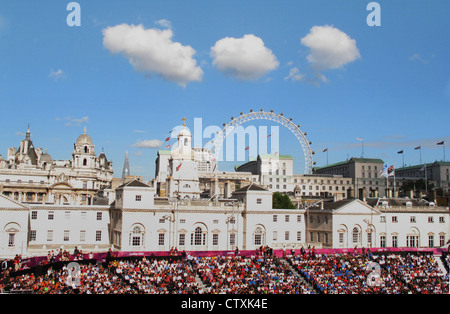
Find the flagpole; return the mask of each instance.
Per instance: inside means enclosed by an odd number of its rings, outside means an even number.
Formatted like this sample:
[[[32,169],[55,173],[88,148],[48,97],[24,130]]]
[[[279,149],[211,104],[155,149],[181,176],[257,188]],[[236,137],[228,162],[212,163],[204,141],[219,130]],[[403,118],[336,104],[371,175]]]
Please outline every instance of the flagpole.
[[[444,163],[446,161],[445,154],[445,143],[443,143],[443,149]]]
[[[362,158],[364,158],[364,144],[363,146],[364,141],[362,139],[361,143],[362,141]]]
[[[393,196],[395,199],[396,195],[396,184],[395,169],[395,165],[394,167],[394,194]]]

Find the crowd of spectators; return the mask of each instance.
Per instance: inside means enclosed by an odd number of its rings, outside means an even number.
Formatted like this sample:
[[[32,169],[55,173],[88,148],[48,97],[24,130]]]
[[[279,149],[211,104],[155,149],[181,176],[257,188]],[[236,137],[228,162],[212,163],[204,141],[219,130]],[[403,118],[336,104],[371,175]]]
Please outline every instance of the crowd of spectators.
[[[196,280],[195,276],[187,265],[185,261],[181,259],[158,259],[150,258],[148,259],[144,257],[142,260],[115,260],[110,263],[110,268],[116,275],[121,277],[126,282],[135,288],[139,293],[152,294],[168,294],[172,293],[181,294],[196,294],[200,292],[201,285]]]
[[[415,255],[411,254],[402,255],[398,254],[379,255],[346,253],[347,254],[317,254],[313,257],[307,254],[289,257],[287,261],[309,282],[321,293],[328,294],[372,294],[376,293],[391,294],[439,294],[448,293],[448,276],[440,270],[436,261],[432,255],[424,254]]]
[[[442,272],[434,256],[429,254],[385,254],[373,255],[370,251],[359,253],[323,254],[303,250],[297,255],[292,251],[283,253],[283,258],[274,256],[272,249],[262,248],[251,256],[233,254],[222,256],[193,256],[184,252],[171,254],[165,258],[152,256],[139,258],[123,259],[108,254],[108,259],[102,263],[92,260],[82,260],[82,254],[69,255],[63,251],[49,252],[48,258],[38,271],[32,269],[24,270],[21,264],[21,257],[17,256],[8,263],[2,262],[0,290],[4,292],[17,293],[52,294],[171,294],[310,294],[314,293],[333,294],[372,294],[376,293],[391,294],[447,294],[449,290],[449,275]],[[79,269],[71,268],[69,261],[78,261]],[[450,262],[450,255],[445,255],[443,261],[444,265]]]
[[[76,282],[72,280],[75,275],[73,277],[70,269],[67,264],[58,270],[49,267],[45,273],[40,275],[31,272],[8,278],[8,282],[4,283],[3,290],[12,293],[54,294],[128,294],[133,292],[130,286],[122,282],[118,276],[110,272],[101,265],[93,264],[83,264],[79,265],[79,275]]]
[[[276,294],[299,293],[304,294],[312,292],[293,272],[288,264],[284,263],[277,257],[261,255],[248,257],[236,256],[198,257],[194,259],[193,267],[201,280],[206,287],[206,293],[244,294]]]

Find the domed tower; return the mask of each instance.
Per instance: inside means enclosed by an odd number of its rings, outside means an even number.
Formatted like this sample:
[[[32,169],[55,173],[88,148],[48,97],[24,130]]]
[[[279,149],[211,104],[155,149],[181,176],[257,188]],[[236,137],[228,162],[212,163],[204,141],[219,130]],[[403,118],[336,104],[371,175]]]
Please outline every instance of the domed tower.
[[[177,137],[178,139],[177,147],[171,152],[171,157],[169,158],[168,173],[168,177],[166,181],[166,192],[169,197],[185,198],[196,199],[200,197],[199,178],[197,167],[197,163],[193,157],[193,151],[191,145],[191,139],[192,137],[190,131],[186,128],[186,124],[184,123],[184,128],[179,132]]]
[[[172,155],[173,159],[182,159],[191,160],[193,159],[192,152],[192,143],[191,145],[192,136],[190,132],[186,127],[186,126],[185,122],[184,123],[184,128],[178,133],[177,138],[178,139],[177,143],[177,147],[173,150]],[[184,121],[186,120],[184,119],[182,120]]]
[[[47,149],[45,152],[45,153],[40,156],[39,163],[44,170],[48,170],[51,168],[53,160],[51,156],[47,153]]]
[[[72,161],[72,166],[75,168],[84,168],[91,169],[95,168],[95,161],[96,157],[95,152],[95,146],[90,136],[86,132],[86,126],[84,129],[84,133],[79,136],[74,145],[74,150],[72,156],[73,156]]]

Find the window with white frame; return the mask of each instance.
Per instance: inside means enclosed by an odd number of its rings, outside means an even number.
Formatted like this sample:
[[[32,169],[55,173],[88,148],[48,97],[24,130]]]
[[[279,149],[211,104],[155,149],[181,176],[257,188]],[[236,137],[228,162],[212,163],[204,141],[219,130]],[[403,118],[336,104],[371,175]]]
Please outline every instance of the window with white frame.
[[[98,242],[102,240],[102,234],[101,230],[97,230],[96,233],[95,241],[96,240]]]

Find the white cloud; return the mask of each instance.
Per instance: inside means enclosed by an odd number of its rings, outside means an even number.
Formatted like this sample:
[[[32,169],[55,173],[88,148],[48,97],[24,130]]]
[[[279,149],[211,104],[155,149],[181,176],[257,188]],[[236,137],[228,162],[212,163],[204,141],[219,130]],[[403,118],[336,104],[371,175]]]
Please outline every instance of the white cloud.
[[[409,57],[410,62],[411,61],[418,61],[425,64],[429,63],[429,60],[426,59],[422,57],[419,53],[416,53]]]
[[[66,75],[63,70],[59,69],[55,71],[51,70],[49,76],[49,77],[54,79],[56,81],[60,80],[65,78]]]
[[[191,81],[202,81],[203,72],[201,68],[197,66],[196,61],[193,56],[196,52],[192,47],[183,45],[177,42],[172,42],[173,33],[171,29],[146,29],[141,25],[134,25],[123,24],[112,27],[109,27],[103,30],[104,39],[102,44],[113,54],[122,53],[129,61],[136,71],[148,75],[155,74],[167,80],[175,82],[184,87]]]
[[[294,67],[290,69],[289,75],[285,77],[285,80],[300,81],[304,80],[304,76],[302,75],[297,67]]]
[[[54,119],[57,121],[61,121],[63,120],[68,121],[63,125],[68,126],[80,126],[81,124],[85,124],[87,123],[89,119],[87,116],[79,118],[73,118],[70,116],[64,118],[60,118],[58,117]]]
[[[156,21],[155,20],[155,24],[161,27],[166,28],[172,28],[171,22],[169,20],[165,19],[161,19]]]
[[[350,38],[347,34],[336,28],[331,26],[326,25],[324,26],[313,26],[308,34],[301,39],[301,43],[305,46],[310,48],[310,53],[307,57],[307,59],[317,71],[340,68],[347,64],[360,58],[360,53],[356,45],[356,41]]]
[[[155,148],[162,147],[160,146],[164,143],[162,141],[155,139],[151,140],[145,140],[139,141],[132,145],[131,145],[132,147],[145,148]]]
[[[211,49],[211,56],[214,58],[213,63],[217,68],[224,73],[240,80],[250,80],[259,78],[278,67],[279,63],[272,51],[265,46],[262,39],[252,34],[248,34],[240,38],[236,38],[228,37],[218,40]]]

